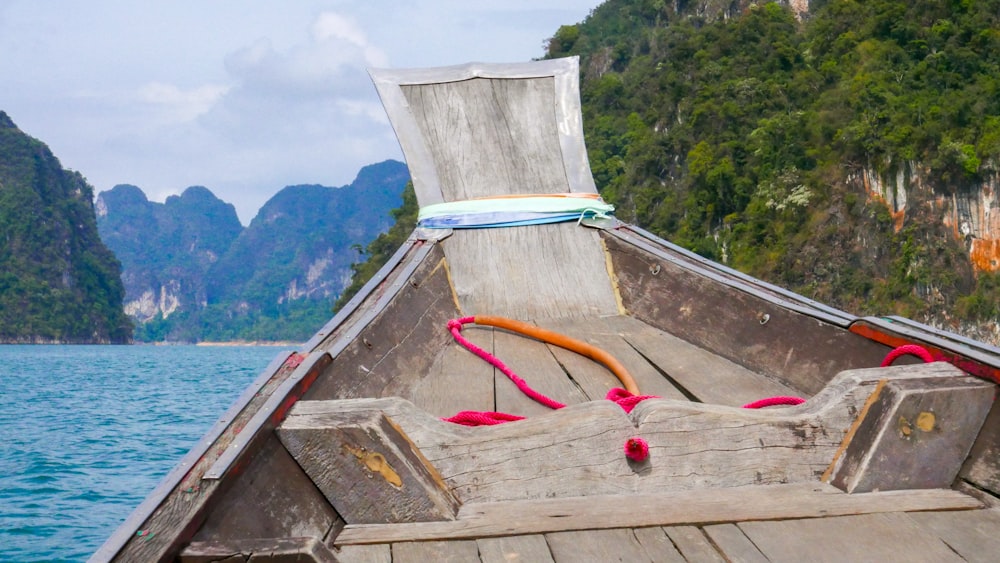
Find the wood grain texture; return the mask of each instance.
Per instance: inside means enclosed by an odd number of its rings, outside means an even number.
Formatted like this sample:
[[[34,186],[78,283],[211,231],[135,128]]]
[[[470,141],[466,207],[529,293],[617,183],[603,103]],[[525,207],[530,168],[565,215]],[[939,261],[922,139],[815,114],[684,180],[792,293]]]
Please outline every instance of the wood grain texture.
[[[994,400],[995,385],[972,376],[923,379],[890,380],[865,416],[834,470],[831,483],[849,492],[914,488],[949,487],[954,480],[973,443]]]
[[[867,561],[910,561],[959,562],[963,560],[935,535],[929,534],[905,513],[881,513],[853,516],[834,517],[808,520],[788,520],[773,522],[746,522],[738,524],[741,529],[771,562],[778,563],[822,562]]]
[[[726,560],[732,563],[767,563],[767,559],[746,535],[734,524],[718,524],[702,528],[704,532],[724,556]]]
[[[344,522],[314,484],[273,435],[245,470],[233,479],[228,488],[221,495],[193,540],[202,542],[239,540],[245,538],[313,537],[323,539],[333,526],[343,526]]]
[[[962,468],[960,475],[965,479],[979,487],[990,491],[995,495],[1000,495],[1000,401],[994,401],[989,414],[966,462]]]
[[[463,505],[456,521],[384,525],[348,525],[334,540],[335,545],[372,544],[401,541],[463,539],[582,530],[648,527],[809,518],[888,512],[973,509],[983,507],[978,500],[952,490],[940,489],[848,494],[824,483],[786,485],[765,485],[701,490],[636,496],[616,495],[581,497],[528,501],[511,501]]]
[[[484,411],[496,410],[494,372],[493,366],[483,360],[453,340],[440,352],[426,375],[412,384],[411,394],[413,403],[430,414],[440,417],[449,417],[463,410]],[[461,334],[472,343],[487,351],[493,351],[493,330],[467,325]]]
[[[845,370],[879,365],[889,348],[854,334],[842,328],[785,308],[763,297],[725,285],[698,273],[699,268],[680,255],[666,261],[609,235],[603,237],[611,254],[625,307],[636,318],[713,353],[810,395],[818,392],[836,373]],[[760,321],[765,313],[769,320],[763,325]]]
[[[540,535],[523,535],[492,538],[485,538],[477,540],[480,560],[484,563],[539,563],[554,562],[551,553],[544,536]]]
[[[602,400],[578,404],[512,423],[488,427],[471,428],[445,423],[401,399],[299,402],[282,425],[282,429],[335,427],[343,414],[351,412],[383,412],[397,422],[461,501],[465,503],[591,495],[647,493],[704,488],[817,481],[832,462],[854,420],[879,380],[918,379],[960,375],[959,371],[944,363],[845,371],[817,396],[797,407],[755,410],[661,399],[644,400],[629,415],[612,402]],[[650,458],[640,466],[631,465],[623,453],[624,443],[633,436],[642,436],[649,444]]]
[[[478,79],[434,84],[404,85],[402,89],[434,162],[445,202],[501,194],[536,193],[556,193],[568,190],[557,127],[554,80],[547,77],[515,80],[495,79]]]
[[[468,314],[495,315],[521,320],[540,320],[548,318],[612,315],[618,312],[616,297],[608,274],[603,250],[595,230],[569,223],[494,229],[466,229],[457,231],[442,243],[452,274],[455,288],[462,310]]]
[[[695,526],[671,526],[663,529],[686,560],[692,563],[725,563],[725,560],[712,545],[701,529]]]
[[[633,529],[633,533],[646,552],[652,555],[654,561],[665,563],[683,563],[686,561],[662,527],[655,526]]]
[[[283,444],[345,521],[349,523],[385,523],[454,519],[459,503],[438,474],[400,428],[384,414],[377,411],[342,413],[336,423],[312,427],[302,424],[280,427],[278,434]]]
[[[339,559],[324,545],[318,539],[311,537],[281,537],[279,538],[256,538],[234,541],[201,541],[193,542],[182,551],[178,558],[179,563],[337,563]]]
[[[935,534],[951,548],[967,561],[984,563],[995,562],[1000,552],[1000,510],[995,509],[969,511],[913,513],[909,515],[917,524]]]
[[[466,563],[479,561],[477,543],[473,541],[420,541],[416,542],[395,543],[391,545],[393,563],[425,563],[429,562],[442,563]]]
[[[358,545],[342,546],[336,550],[335,555],[340,563],[392,563],[391,548],[390,544],[376,544],[374,545]]]
[[[556,563],[582,561],[622,562],[633,563],[660,561],[654,553],[650,553],[639,541],[631,529],[624,528],[550,533],[545,536]]]
[[[628,326],[622,326],[620,330],[624,339],[642,355],[655,365],[687,392],[701,402],[734,406],[741,406],[765,397],[780,396],[801,396],[800,392],[774,379],[757,373],[722,357],[702,349],[679,338],[634,319],[629,319]]]
[[[587,397],[579,387],[568,377],[545,344],[533,339],[501,330],[494,330],[494,354],[516,374],[526,381],[533,389],[554,400],[566,404],[575,404],[587,401]],[[550,413],[551,409],[526,396],[519,388],[502,373],[496,373],[496,410],[523,416],[536,416]]]

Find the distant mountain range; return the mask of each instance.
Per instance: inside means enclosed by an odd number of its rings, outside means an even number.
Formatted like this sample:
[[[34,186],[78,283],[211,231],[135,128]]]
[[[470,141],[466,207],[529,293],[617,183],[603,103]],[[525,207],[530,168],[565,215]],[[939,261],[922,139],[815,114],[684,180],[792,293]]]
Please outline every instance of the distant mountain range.
[[[162,203],[150,202],[139,187],[122,184],[98,195],[96,206],[98,230],[103,241],[121,261],[126,313],[137,323],[136,340],[159,341],[306,340],[331,316],[333,302],[351,280],[351,264],[359,260],[359,250],[392,225],[391,210],[400,206],[409,175],[404,163],[389,160],[363,168],[351,184],[337,188],[314,185],[287,186],[269,200],[247,227],[241,226],[233,206],[217,198],[209,189],[196,185]]]

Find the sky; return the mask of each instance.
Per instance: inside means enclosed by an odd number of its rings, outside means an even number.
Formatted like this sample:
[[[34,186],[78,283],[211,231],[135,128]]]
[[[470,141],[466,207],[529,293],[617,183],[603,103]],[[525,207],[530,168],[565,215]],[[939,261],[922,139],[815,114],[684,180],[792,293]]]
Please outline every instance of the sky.
[[[193,185],[203,185],[234,206],[245,225],[265,202],[287,184],[319,184],[336,187],[351,183],[362,166],[403,157],[366,69],[424,67],[479,62],[523,62],[544,55],[544,42],[562,25],[578,24],[599,4],[600,0],[187,0],[144,2],[131,0],[0,0],[0,108],[27,134],[46,143],[65,168],[80,172],[99,193],[121,183],[139,186],[152,201],[160,201]]]

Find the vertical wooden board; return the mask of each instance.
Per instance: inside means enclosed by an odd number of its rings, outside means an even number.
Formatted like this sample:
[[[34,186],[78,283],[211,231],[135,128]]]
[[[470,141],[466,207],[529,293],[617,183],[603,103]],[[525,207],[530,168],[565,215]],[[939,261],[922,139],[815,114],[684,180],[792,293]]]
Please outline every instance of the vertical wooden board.
[[[640,543],[631,529],[627,528],[562,532],[549,533],[545,535],[554,560],[558,563],[571,563],[585,561],[598,561],[607,562],[616,561],[633,563],[656,561]]]
[[[618,305],[608,273],[604,252],[595,230],[569,223],[560,223],[512,228],[459,230],[441,243],[448,260],[456,292],[462,310],[470,314],[506,316],[518,320],[618,314]]]
[[[477,540],[480,560],[484,563],[542,563],[554,562],[548,546],[543,535],[523,535],[492,538],[485,538]]]
[[[236,477],[231,486],[208,512],[205,522],[194,538],[195,541],[220,541],[250,538],[311,537],[323,538],[334,525],[342,526],[343,522],[318,489],[275,437],[271,437],[242,473]],[[200,492],[192,490],[190,495],[197,496]]]
[[[586,394],[568,377],[545,344],[531,338],[496,329],[494,333],[494,345],[495,355],[536,391],[554,400],[568,405],[588,401]],[[498,371],[496,375],[496,410],[525,416],[541,415],[551,412],[550,408],[535,401],[526,395],[507,377]]]
[[[620,328],[626,323],[621,316],[578,319],[555,319],[544,321],[546,327],[596,346],[608,353],[624,365],[634,379],[641,394],[680,400],[687,400],[686,396],[681,392],[639,353],[622,338]],[[611,373],[610,385],[614,387],[624,387]]]
[[[887,347],[850,332],[842,328],[785,308],[762,295],[757,295],[726,285],[693,271],[682,257],[669,260],[648,253],[612,236],[604,237],[611,254],[625,307],[634,317],[755,371],[775,378],[808,394],[816,394],[835,374],[847,369],[878,366],[888,351]],[[768,321],[761,325],[760,318],[766,313]]]
[[[645,528],[637,528],[633,530],[635,537],[650,556],[653,561],[664,563],[684,563],[685,560],[662,527],[647,527]]]
[[[981,488],[991,491],[995,495],[1000,495],[1000,401],[995,400],[977,439],[960,473],[961,477]]]
[[[693,563],[714,562],[724,563],[725,559],[721,556],[701,530],[694,526],[671,526],[663,529],[686,560]]]
[[[455,341],[443,349],[426,375],[413,384],[411,401],[417,406],[437,417],[449,417],[460,411],[495,411],[494,386],[494,367]],[[462,332],[463,337],[486,351],[493,351],[493,332],[491,328],[466,325]]]
[[[1000,509],[910,513],[909,516],[919,525],[935,534],[953,550],[969,562],[996,562],[1000,556]]]
[[[705,526],[703,530],[729,563],[767,563],[768,560],[735,524],[718,524],[720,525]]]
[[[458,540],[454,541],[434,541],[393,543],[391,547],[392,563],[426,563],[430,562],[443,563],[465,563],[479,561],[478,549],[476,541],[466,540]]]
[[[348,545],[337,548],[335,555],[340,563],[392,563],[391,549],[390,544],[375,544],[371,545]]]
[[[799,563],[803,561],[840,563],[846,561],[914,561],[957,562],[963,560],[934,534],[929,533],[905,513],[881,513],[850,516],[764,522],[742,522],[737,525],[769,560],[775,563]]]
[[[433,84],[405,85],[401,87],[434,162],[445,201],[452,201],[500,194],[553,193],[568,191],[557,126],[554,79],[546,77],[527,79],[489,79],[483,78]]]
[[[799,392],[769,377],[759,374],[716,354],[707,351],[670,334],[650,326],[639,320],[621,316],[617,321],[624,339],[642,355],[655,365],[679,386],[702,402],[732,406],[741,406],[765,397],[780,396],[798,396]]]
[[[577,387],[586,395],[589,400],[599,400],[604,399],[610,389],[621,386],[620,382],[610,370],[588,358],[554,345],[546,345],[563,370]]]

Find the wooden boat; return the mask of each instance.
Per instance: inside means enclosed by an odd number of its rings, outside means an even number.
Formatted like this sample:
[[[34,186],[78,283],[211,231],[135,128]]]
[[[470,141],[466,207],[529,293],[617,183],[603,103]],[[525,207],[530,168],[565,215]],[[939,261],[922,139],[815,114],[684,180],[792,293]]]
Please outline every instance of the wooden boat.
[[[993,403],[1000,372],[1000,350],[901,318],[858,318],[703,259],[631,225],[585,213],[587,220],[506,228],[448,229],[419,227],[365,288],[297,353],[276,360],[93,557],[95,561],[642,561],[993,560],[1000,551],[1000,409]],[[475,64],[435,69],[373,71],[373,78],[407,157],[420,206],[514,194],[596,194],[583,143],[576,58],[508,65]],[[500,360],[536,392],[567,406],[554,410],[530,398],[505,374],[456,342],[454,331]],[[517,414],[524,420],[471,428],[441,420],[463,410]],[[558,345],[490,324],[489,314],[522,321],[573,339]],[[622,406],[605,396],[621,384],[611,370],[618,362],[641,395],[658,396]],[[740,408],[755,399],[794,395],[808,398],[802,405]],[[919,345],[929,358],[905,354],[884,368],[885,356],[901,345]],[[601,349],[569,350],[581,343]]]

